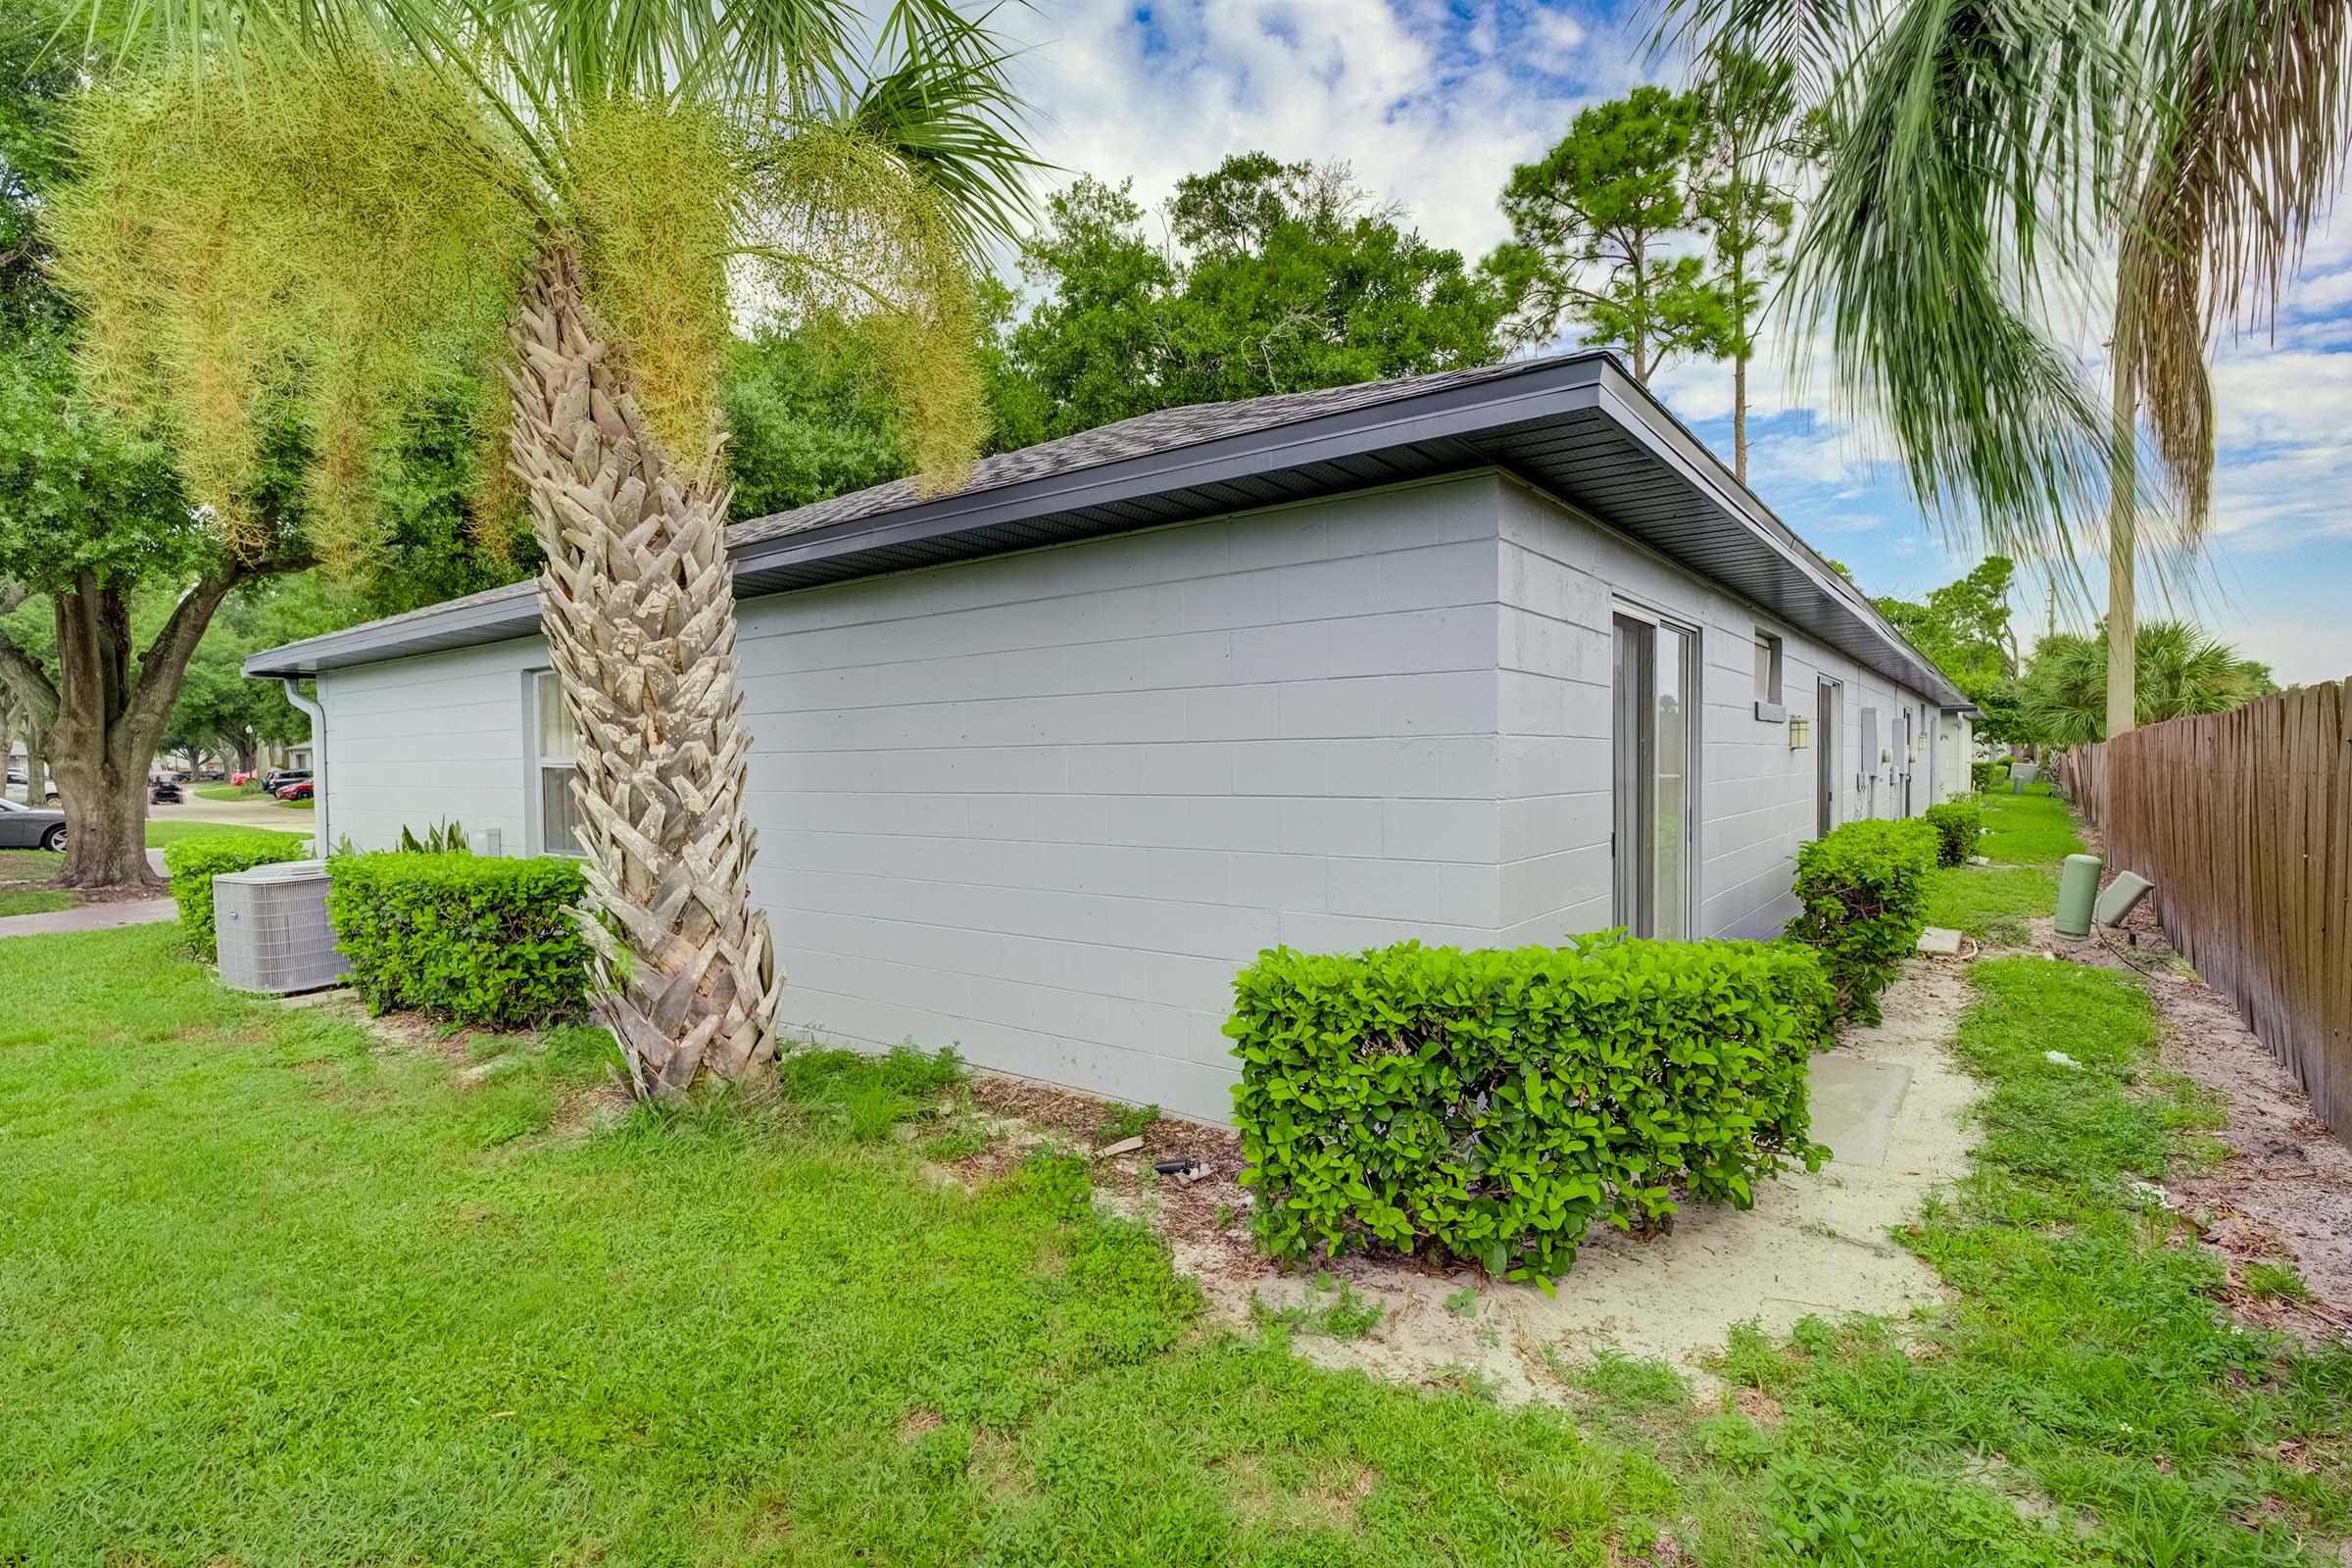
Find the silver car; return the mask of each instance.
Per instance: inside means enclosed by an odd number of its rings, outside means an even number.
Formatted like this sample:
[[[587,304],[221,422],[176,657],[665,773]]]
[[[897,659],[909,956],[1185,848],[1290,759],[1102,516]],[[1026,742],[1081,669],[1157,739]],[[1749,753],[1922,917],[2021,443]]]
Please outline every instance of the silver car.
[[[67,832],[62,810],[30,808],[0,797],[0,849],[37,849],[60,853],[66,848]]]

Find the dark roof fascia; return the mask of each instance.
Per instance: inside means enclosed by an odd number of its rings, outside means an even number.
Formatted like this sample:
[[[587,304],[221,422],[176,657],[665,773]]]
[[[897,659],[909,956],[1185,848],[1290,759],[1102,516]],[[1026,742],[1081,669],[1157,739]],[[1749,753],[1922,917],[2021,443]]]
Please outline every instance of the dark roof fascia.
[[[1612,363],[1619,372],[1605,388],[1604,407],[1620,425],[1633,430],[1655,455],[1678,469],[1685,478],[1727,513],[1746,523],[1755,535],[1812,580],[1819,589],[1840,603],[1913,671],[1912,686],[1943,705],[1967,700],[1945,675],[1894,629],[1858,589],[1765,507],[1679,418]]]
[[[954,493],[840,523],[756,540],[731,551],[744,598],[780,590],[823,562],[828,580],[861,575],[858,557],[875,557],[870,572],[898,569],[884,558],[933,540],[952,549],[954,537],[1051,515],[1070,515],[1379,452],[1448,440],[1475,447],[1478,434],[1586,411],[1599,411],[1702,496],[1711,508],[1803,574],[1823,596],[1850,613],[1911,677],[1905,682],[1944,703],[1965,700],[1856,590],[1741,486],[1703,444],[1606,354],[1592,353],[1535,362],[1520,370],[985,489]],[[330,668],[526,636],[537,630],[536,584],[525,582],[440,607],[257,653],[243,666],[247,675],[308,675]],[[1190,516],[1230,514],[1234,506],[1202,500]]]
[[[744,575],[1045,515],[1111,505],[1419,442],[1471,436],[1499,424],[1524,422],[1599,406],[1604,376],[1614,362],[1596,354],[1540,364],[1525,373],[1375,404],[971,494],[956,494],[847,523],[754,543],[736,553],[737,573]],[[1203,508],[1201,517],[1229,514],[1231,506]]]
[[[1599,384],[1614,362],[1598,353],[1533,363],[1522,372],[1391,400],[979,491],[958,492],[845,523],[756,541],[730,551],[747,598],[761,591],[756,579],[771,571],[1054,513],[1160,495],[1169,491],[1424,439],[1468,435],[1499,423],[1518,422],[1597,406]],[[536,585],[526,582],[451,605],[444,616],[425,611],[255,653],[243,662],[243,673],[254,676],[312,675],[322,669],[527,635],[537,628]],[[1204,508],[1200,515],[1222,514],[1232,507]]]

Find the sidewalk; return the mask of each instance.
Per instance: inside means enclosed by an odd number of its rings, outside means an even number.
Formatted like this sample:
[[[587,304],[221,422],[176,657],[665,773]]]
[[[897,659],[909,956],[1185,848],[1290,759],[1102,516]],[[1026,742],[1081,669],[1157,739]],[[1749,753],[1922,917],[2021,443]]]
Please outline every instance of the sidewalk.
[[[176,917],[176,904],[168,895],[151,899],[95,903],[53,912],[0,918],[0,939],[103,929],[172,920]]]
[[[187,821],[261,828],[307,835],[315,833],[316,811],[296,808],[265,799],[224,802],[203,800],[192,793],[183,805],[154,804],[148,807],[148,819],[157,822]]]
[[[111,928],[171,920],[176,917],[176,904],[168,894],[148,899],[93,903],[67,909],[44,913],[0,917],[0,939]],[[160,876],[166,872],[162,851],[149,849],[146,853],[150,864]]]

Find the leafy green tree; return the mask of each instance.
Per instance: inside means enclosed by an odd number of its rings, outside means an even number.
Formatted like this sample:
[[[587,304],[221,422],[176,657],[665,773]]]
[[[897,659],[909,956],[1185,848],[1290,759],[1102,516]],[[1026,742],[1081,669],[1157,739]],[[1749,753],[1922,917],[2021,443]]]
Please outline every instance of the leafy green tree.
[[[63,276],[88,304],[84,370],[92,386],[170,431],[182,475],[233,557],[253,551],[265,520],[247,501],[268,415],[282,405],[307,436],[308,531],[327,564],[348,569],[376,546],[381,520],[369,503],[412,407],[454,371],[506,389],[506,451],[543,554],[541,620],[580,744],[572,799],[593,900],[594,1001],[644,1095],[770,1073],[781,986],[764,915],[752,905],[743,791],[748,742],[733,695],[735,611],[726,553],[721,366],[741,298],[790,319],[810,309],[845,309],[870,330],[918,466],[952,483],[984,430],[970,272],[982,241],[1016,217],[1028,169],[1000,41],[944,0],[894,0],[871,37],[849,0],[798,0],[781,6],[570,6],[552,0],[74,0],[99,30],[122,34],[122,58],[74,122],[75,180],[54,205]]]
[[[2141,623],[2135,630],[2135,724],[2228,710],[2278,690],[2266,665],[2240,656],[2233,647],[2191,625],[2171,619]],[[2103,627],[2096,635],[2059,633],[2043,637],[2035,647],[2020,686],[2021,718],[2034,742],[2059,749],[2103,740],[2109,736],[2106,641]]]
[[[739,519],[762,516],[903,476],[909,472],[904,417],[868,340],[837,316],[823,313],[796,326],[775,328],[728,344],[724,360],[724,397],[730,436],[726,457],[733,493],[732,516]]]
[[[1820,116],[1798,117],[1792,66],[1733,51],[1722,60],[1698,96],[1696,183],[1692,198],[1692,220],[1707,234],[1716,295],[1723,313],[1722,331],[1711,349],[1734,364],[1734,470],[1743,484],[1747,478],[1747,377],[1769,290],[1786,268],[1788,240],[1794,220],[1797,181],[1821,154],[1826,139]]]
[[[224,604],[190,661],[164,736],[167,747],[220,756],[237,770],[255,771],[263,748],[309,738],[309,717],[289,702],[280,682],[249,679],[242,674],[242,662],[249,654],[336,629],[366,616],[350,587],[315,570],[244,587]],[[161,612],[163,607],[142,605],[140,620]]]
[[[1021,248],[1023,275],[1039,296],[1033,308],[1005,328],[991,384],[1001,448],[1081,431],[1157,409],[1352,383],[1492,362],[1500,354],[1501,290],[1468,270],[1458,253],[1432,246],[1357,185],[1344,166],[1282,162],[1251,152],[1181,180],[1166,210],[1169,244],[1151,239],[1130,187],[1083,177],[1051,199],[1044,223]]]
[[[2222,324],[2259,321],[2273,311],[2314,222],[2337,193],[2352,141],[2352,10],[2312,0],[1903,0],[1880,6],[1822,6],[1814,0],[1658,0],[1667,36],[1697,44],[1707,60],[1752,54],[1792,70],[1798,113],[1834,114],[1837,139],[1798,233],[1788,294],[1799,329],[1825,322],[1844,395],[1885,416],[1923,508],[1980,525],[1989,548],[2020,559],[2067,559],[2082,515],[2108,514],[2108,731],[2134,723],[2138,555],[2201,538],[2216,457],[2208,348]],[[2070,342],[2083,300],[2104,300],[2110,315],[2105,389],[2090,384]],[[2168,484],[2154,484],[2138,449],[2149,441]]]
[[[225,552],[188,504],[169,451],[92,404],[74,374],[74,352],[82,328],[74,304],[50,281],[55,257],[44,212],[65,183],[64,124],[70,101],[91,65],[37,6],[0,15],[0,680],[27,731],[36,772],[52,773],[70,832],[61,880],[83,888],[154,884],[144,848],[145,782],[192,656],[215,611],[240,585],[300,564],[307,559],[263,463],[241,499],[262,522],[247,553]],[[160,594],[165,608],[150,625],[133,627],[133,607],[142,594]]]
[[[1979,738],[2001,743],[2029,740],[2018,721],[2016,684],[2021,669],[2009,597],[2015,573],[2014,562],[1991,555],[1957,581],[1932,590],[1922,603],[1885,596],[1872,601],[1888,621],[1946,674],[1984,711],[1974,727]]]
[[[1010,324],[991,397],[998,420],[997,446],[1004,451],[1102,425],[1179,401],[1164,383],[1177,365],[1171,322],[1183,286],[1183,271],[1174,257],[1144,235],[1142,208],[1133,200],[1130,181],[1113,187],[1090,175],[1050,197],[1044,223],[1022,244],[1019,260],[1024,279],[1042,295],[1025,317]]]
[[[1730,339],[1731,317],[1696,249],[1691,186],[1706,149],[1702,134],[1703,100],[1698,96],[1645,85],[1621,98],[1580,111],[1566,135],[1540,161],[1515,168],[1499,199],[1514,235],[1486,260],[1484,270],[1506,288],[1514,304],[1513,334],[1522,344],[1546,342],[1566,322],[1588,343],[1625,352],[1637,382],[1644,386],[1662,366],[1681,354],[1719,356]]]

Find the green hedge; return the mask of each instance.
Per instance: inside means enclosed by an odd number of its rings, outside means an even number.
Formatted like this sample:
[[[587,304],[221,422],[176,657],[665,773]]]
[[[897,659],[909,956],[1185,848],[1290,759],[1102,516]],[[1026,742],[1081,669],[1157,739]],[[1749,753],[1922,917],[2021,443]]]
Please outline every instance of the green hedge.
[[[1646,942],[1611,933],[1560,949],[1473,952],[1409,944],[1350,956],[1270,950],[1236,978],[1236,1011],[1226,1027],[1243,1066],[1234,1101],[1260,1245],[1278,1256],[1377,1245],[1475,1260],[1501,1278],[1548,1280],[1567,1269],[1595,1219],[1645,1231],[1673,1212],[1677,1177],[1696,1200],[1749,1204],[1754,1179],[1826,1153],[1808,1140],[1807,1063],[1828,1041],[1833,996],[1813,954],[1781,944]]]
[[[213,878],[266,864],[306,858],[304,843],[271,835],[232,832],[187,838],[166,846],[164,856],[181,929],[190,947],[207,961],[218,959]]]
[[[1975,855],[1982,830],[1982,808],[1972,801],[1955,801],[1928,807],[1922,817],[1936,834],[1936,860],[1939,865],[1949,867],[1963,865]]]
[[[562,858],[512,858],[392,852],[336,856],[331,861],[328,910],[342,949],[352,958],[352,983],[374,1011],[419,1009],[464,1023],[497,1027],[527,1027],[580,1014],[586,1005],[588,949],[572,912],[582,898],[585,882],[578,863]]]
[[[1978,760],[1971,763],[1972,785],[1979,792],[1990,791],[2006,778],[2010,764],[2005,760]]]
[[[1786,937],[1819,951],[1840,1011],[1874,1024],[1881,1020],[1878,997],[1893,979],[1899,960],[1913,952],[1923,926],[1927,885],[1936,859],[1936,834],[1924,821],[1852,821],[1799,850],[1794,891],[1804,906],[1787,928]]]

